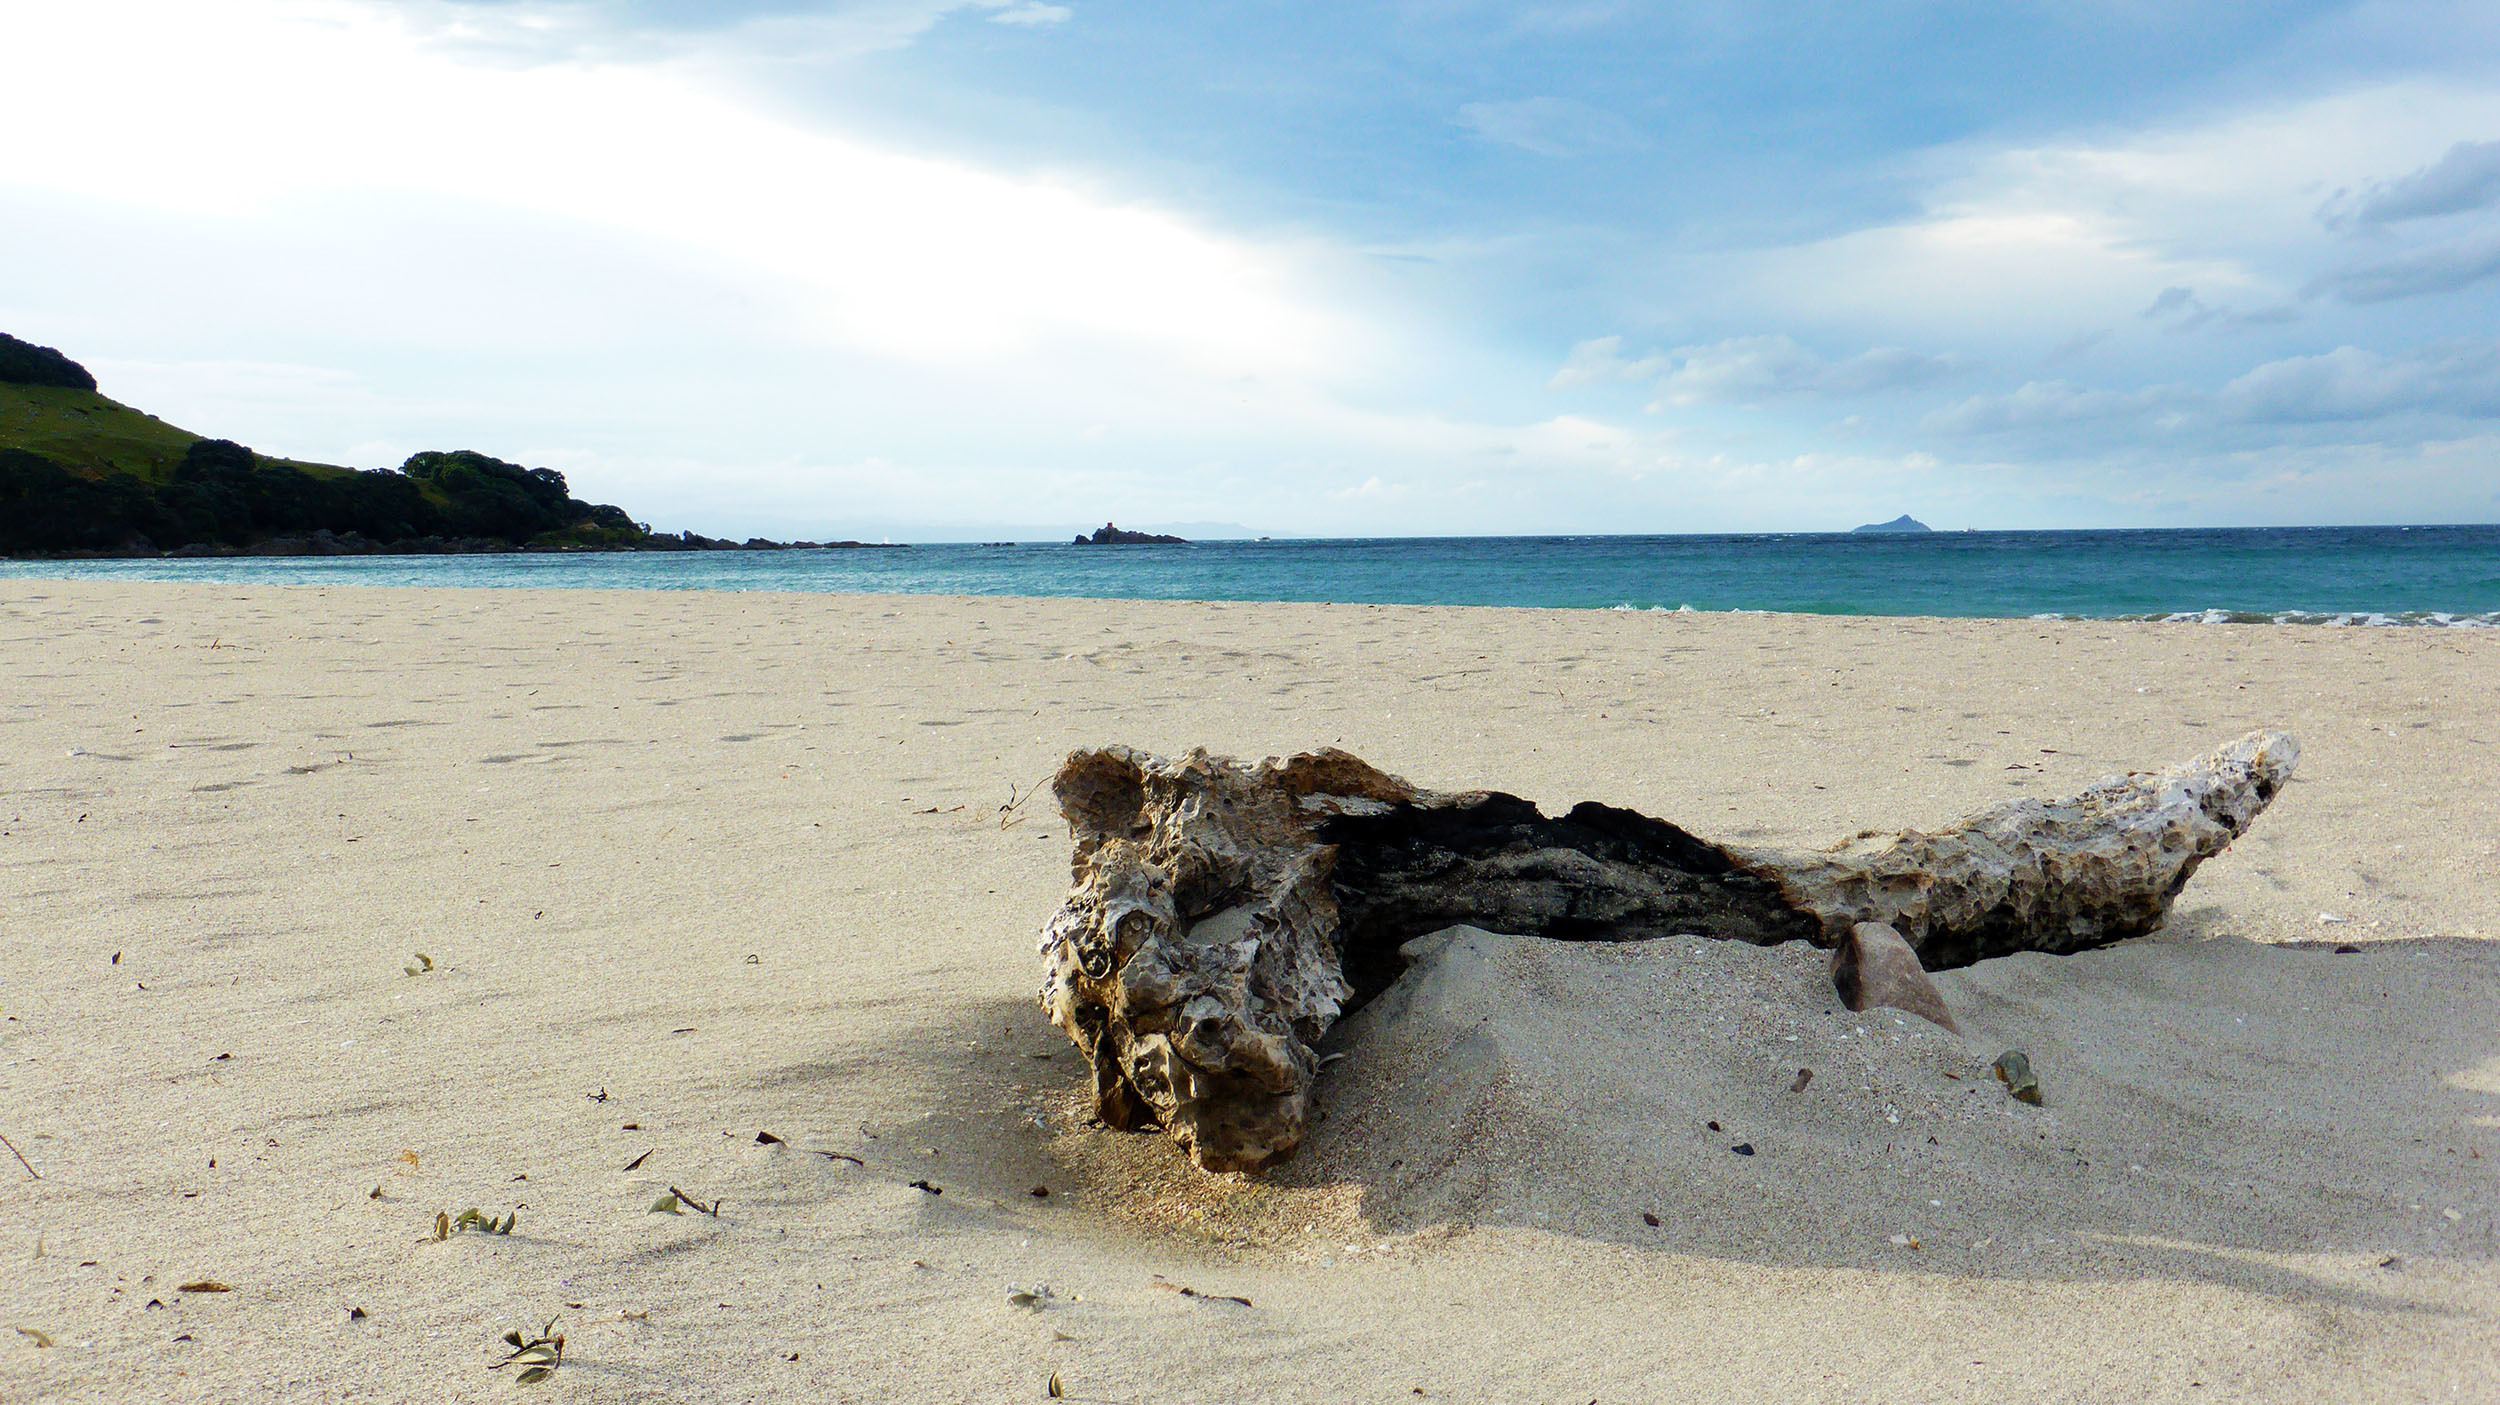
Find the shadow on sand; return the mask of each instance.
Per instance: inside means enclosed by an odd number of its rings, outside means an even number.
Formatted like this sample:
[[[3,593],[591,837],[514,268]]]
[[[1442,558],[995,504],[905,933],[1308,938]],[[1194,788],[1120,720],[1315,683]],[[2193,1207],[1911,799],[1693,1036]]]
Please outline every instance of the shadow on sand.
[[[1879,1010],[1853,1015],[1833,1000],[1821,951],[1680,938],[1625,944],[1566,944],[1461,931],[1422,939],[1406,977],[1336,1031],[1312,1134],[1297,1158],[1259,1178],[1197,1172],[1165,1139],[1084,1125],[1084,1063],[1026,1000],[982,1001],[877,1058],[910,1073],[926,1112],[892,1137],[943,1145],[965,1196],[1066,1234],[1154,1232],[1238,1250],[1285,1243],[1314,1220],[1371,1237],[1483,1227],[1771,1266],[1866,1269],[2006,1281],[2198,1280],[2297,1302],[2413,1312],[2399,1281],[2413,1259],[2494,1259],[2500,1130],[2500,944],[2458,939],[2384,941],[2347,955],[2328,945],[2268,946],[2225,937],[2155,940],[2071,956],[2017,955],[1938,976],[1962,1035]],[[2005,1048],[2025,1049],[2048,1090],[2043,1108],[2014,1103],[1987,1070]]]

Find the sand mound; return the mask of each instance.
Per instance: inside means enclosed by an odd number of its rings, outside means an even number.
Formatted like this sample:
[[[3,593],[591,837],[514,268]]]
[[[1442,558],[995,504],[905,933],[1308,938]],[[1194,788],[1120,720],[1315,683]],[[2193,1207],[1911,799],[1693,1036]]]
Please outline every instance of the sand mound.
[[[1516,1226],[1692,1252],[1810,1263],[1898,1262],[1910,1252],[1939,1267],[2008,1269],[2129,1246],[2158,1256],[2226,1250],[2490,1253],[2495,1203],[2490,1168],[2467,1153],[2468,1124],[2500,1112],[2500,1073],[2483,1036],[2500,978],[2500,950],[2483,943],[2389,942],[2356,954],[2219,940],[1990,961],[1937,978],[1966,1035],[1889,1011],[1848,1012],[1831,993],[1825,952],[1685,937],[1618,945],[1552,942],[1459,928],[1411,943],[1408,975],[1342,1029],[1319,1128],[1293,1180],[1361,1185],[1363,1215],[1389,1230],[1452,1224]],[[2043,1108],[2014,1102],[1989,1067],[2007,1048],[2028,1052],[2047,1090]]]

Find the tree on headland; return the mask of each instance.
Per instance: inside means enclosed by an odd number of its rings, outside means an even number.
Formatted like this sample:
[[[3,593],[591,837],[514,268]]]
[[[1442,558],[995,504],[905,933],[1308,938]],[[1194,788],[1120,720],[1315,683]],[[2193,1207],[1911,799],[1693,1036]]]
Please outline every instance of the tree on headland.
[[[166,531],[148,533],[164,547],[249,540],[254,528],[268,515],[262,504],[271,498],[288,499],[297,496],[282,486],[258,481],[252,450],[231,441],[211,439],[192,444],[175,470],[172,482],[159,489],[158,496],[169,519]]]
[[[132,539],[147,537],[147,527],[157,520],[158,507],[148,485],[124,473],[93,479],[73,474],[40,455],[14,448],[0,448],[0,554],[70,551],[107,552],[125,549]]]
[[[242,549],[299,538],[345,549],[439,549],[458,542],[477,548],[565,548],[641,546],[651,535],[618,507],[574,500],[561,473],[525,468],[470,451],[420,453],[402,470],[308,472],[226,440],[200,440],[189,446],[166,482],[150,482],[127,473],[79,474],[29,450],[0,449],[0,553],[119,553],[191,549]]]
[[[89,391],[98,389],[94,377],[85,368],[54,348],[36,345],[0,332],[0,383],[57,387]]]
[[[431,488],[445,503],[446,528],[455,535],[533,541],[550,535],[580,544],[624,542],[646,534],[618,507],[584,503],[571,497],[564,475],[549,468],[527,468],[471,450],[422,452],[405,461],[400,472],[422,487]]]

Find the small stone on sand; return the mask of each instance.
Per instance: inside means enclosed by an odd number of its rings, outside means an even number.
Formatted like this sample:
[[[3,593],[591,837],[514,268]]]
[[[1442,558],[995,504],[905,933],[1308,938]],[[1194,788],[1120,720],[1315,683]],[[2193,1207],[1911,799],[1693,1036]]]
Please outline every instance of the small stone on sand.
[[[1899,1009],[1959,1033],[1942,997],[1922,967],[1916,953],[1896,929],[1882,923],[1859,922],[1834,950],[1832,968],[1834,985],[1849,1010],[1860,1011],[1877,1006]]]
[[[2019,1051],[2007,1051],[1999,1056],[1992,1068],[1999,1080],[2007,1085],[2010,1095],[2017,1100],[2033,1106],[2041,1106],[2043,1102],[2041,1087],[2026,1055]]]

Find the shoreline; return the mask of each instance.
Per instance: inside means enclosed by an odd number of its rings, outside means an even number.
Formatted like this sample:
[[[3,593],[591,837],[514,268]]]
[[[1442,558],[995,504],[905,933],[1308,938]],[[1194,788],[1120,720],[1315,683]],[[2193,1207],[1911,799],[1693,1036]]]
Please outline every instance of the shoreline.
[[[621,586],[608,583],[478,582],[377,583],[360,581],[182,580],[135,574],[46,573],[9,567],[163,562],[182,558],[95,557],[91,558],[0,558],[0,587],[15,582],[50,582],[73,585],[156,585],[182,589],[427,592],[635,596],[654,595],[953,602],[1071,602],[1104,605],[1304,608],[1484,612],[1519,611],[1555,614],[1927,622],[1952,623],[2241,626],[2462,631],[2500,630],[2500,615],[2441,611],[2244,611],[2217,609],[2168,611],[2155,615],[2095,615],[2049,612],[2014,615],[1944,615],[1617,604],[1555,605],[1119,595],[977,593],[712,586]],[[909,549],[908,544],[820,544],[816,546],[459,552],[389,558],[357,557],[359,561],[688,555],[697,552],[755,553]],[[241,555],[200,560],[231,561],[329,560],[337,558]]]

